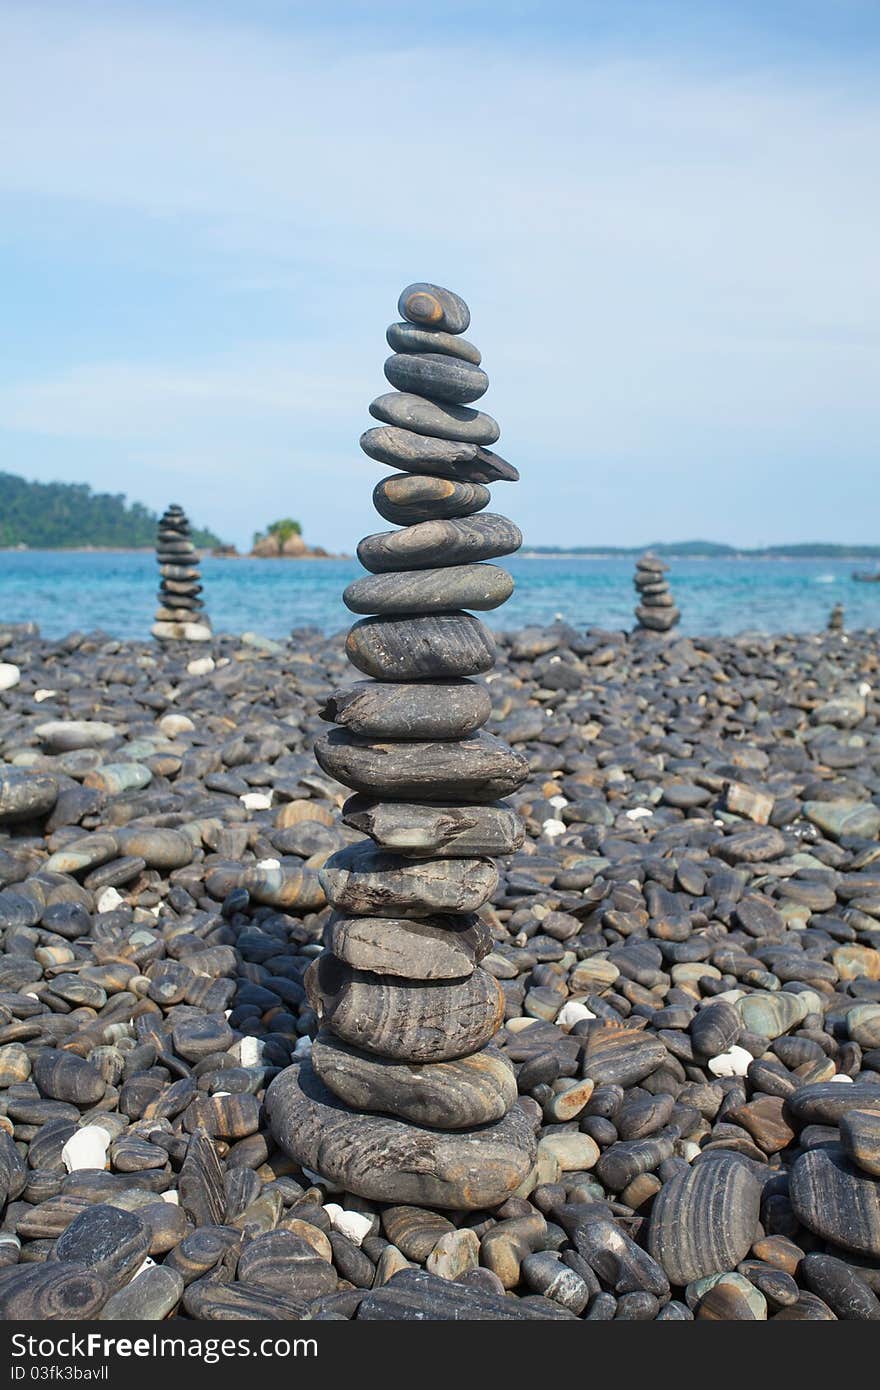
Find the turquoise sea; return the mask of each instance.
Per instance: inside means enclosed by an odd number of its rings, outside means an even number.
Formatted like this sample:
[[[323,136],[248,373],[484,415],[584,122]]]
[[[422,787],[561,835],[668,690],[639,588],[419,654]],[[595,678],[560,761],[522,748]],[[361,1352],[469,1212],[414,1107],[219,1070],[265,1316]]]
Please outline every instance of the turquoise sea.
[[[748,629],[772,632],[811,631],[824,627],[833,604],[844,603],[848,628],[880,628],[880,585],[856,583],[851,577],[854,569],[872,568],[860,562],[818,559],[671,559],[669,579],[682,615],[682,631],[693,634],[731,634]],[[74,629],[100,629],[123,638],[147,638],[156,604],[157,564],[149,552],[78,553],[29,551],[0,553],[0,622],[36,621],[46,637],[57,638]],[[202,561],[204,593],[215,631],[240,632],[248,629],[281,638],[297,627],[316,626],[330,633],[344,628],[352,619],[340,600],[347,582],[363,572],[355,560],[279,561],[207,558]],[[501,561],[516,577],[516,592],[505,606],[485,616],[491,627],[510,629],[549,622],[559,615],[576,627],[630,628],[633,624],[633,561],[630,557],[519,558]]]

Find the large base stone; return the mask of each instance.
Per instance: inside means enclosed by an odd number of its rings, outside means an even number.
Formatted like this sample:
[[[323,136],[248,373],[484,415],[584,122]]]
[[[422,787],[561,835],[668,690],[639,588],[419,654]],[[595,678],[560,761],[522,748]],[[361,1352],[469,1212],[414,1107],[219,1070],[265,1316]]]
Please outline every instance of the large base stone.
[[[210,641],[213,635],[211,629],[203,623],[195,622],[175,622],[162,620],[154,622],[151,630],[153,636],[159,640],[178,640],[195,642]]]
[[[267,1091],[265,1104],[273,1137],[282,1149],[298,1162],[351,1192],[371,1200],[462,1210],[491,1208],[500,1205],[524,1181],[533,1167],[536,1149],[531,1123],[518,1104],[499,1122],[472,1130],[445,1132],[409,1124],[390,1117],[347,1110],[319,1080],[309,1062],[287,1068],[276,1077]]]

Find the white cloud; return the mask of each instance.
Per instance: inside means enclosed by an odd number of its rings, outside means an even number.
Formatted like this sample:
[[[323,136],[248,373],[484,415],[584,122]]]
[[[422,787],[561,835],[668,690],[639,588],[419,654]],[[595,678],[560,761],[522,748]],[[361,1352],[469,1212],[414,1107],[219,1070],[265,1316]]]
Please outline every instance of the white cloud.
[[[880,277],[875,250],[880,194],[873,172],[880,130],[880,97],[829,72],[698,68],[660,55],[642,62],[596,53],[441,45],[396,50],[313,33],[303,37],[168,17],[12,5],[0,15],[6,75],[0,94],[0,126],[8,132],[0,185],[9,205],[47,199],[58,213],[93,205],[122,220],[115,247],[136,285],[152,235],[177,248],[179,270],[241,292],[241,346],[227,358],[171,322],[167,352],[109,361],[99,342],[78,362],[36,372],[24,361],[0,389],[0,419],[19,432],[128,442],[154,460],[178,458],[196,443],[227,457],[258,432],[257,468],[278,469],[288,436],[293,454],[301,431],[328,462],[314,488],[333,487],[328,463],[356,445],[370,395],[381,388],[382,334],[402,282],[426,274],[465,292],[494,385],[486,407],[498,416],[525,480],[517,501],[539,541],[712,532],[723,539],[751,540],[756,493],[780,513],[775,537],[831,531],[822,493],[798,487],[792,460],[837,462],[839,484],[860,487],[880,421],[875,389],[880,335]],[[278,293],[277,342],[252,345],[249,295]],[[719,472],[730,477],[719,509]],[[554,495],[571,501],[558,518]]]

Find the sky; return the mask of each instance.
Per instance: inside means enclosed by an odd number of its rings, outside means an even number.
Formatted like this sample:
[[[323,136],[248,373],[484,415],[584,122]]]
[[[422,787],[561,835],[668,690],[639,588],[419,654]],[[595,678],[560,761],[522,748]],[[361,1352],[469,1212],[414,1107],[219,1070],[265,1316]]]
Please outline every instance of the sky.
[[[877,542],[880,418],[880,85],[880,9],[875,0],[374,0],[66,0],[0,0],[0,470],[42,480],[82,481],[162,510],[172,500],[239,547],[275,517],[297,517],[309,541],[348,552],[362,533],[383,529],[369,498],[382,469],[357,448],[372,399],[384,391],[385,337],[401,288],[417,279],[448,285],[467,300],[491,385],[481,404],[502,425],[498,451],[521,469],[521,483],[496,487],[492,507],[515,518],[530,544],[628,544],[706,538],[745,546],[802,541]]]

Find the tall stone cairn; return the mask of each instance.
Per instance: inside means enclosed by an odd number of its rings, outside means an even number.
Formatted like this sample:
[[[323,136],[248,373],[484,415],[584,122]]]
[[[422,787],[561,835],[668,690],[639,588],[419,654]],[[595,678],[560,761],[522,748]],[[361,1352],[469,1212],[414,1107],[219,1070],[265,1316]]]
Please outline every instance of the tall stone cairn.
[[[202,590],[196,550],[190,535],[190,524],[181,507],[175,504],[166,509],[158,524],[157,543],[157,558],[160,568],[159,606],[152,629],[153,636],[160,640],[208,641],[212,637],[211,628],[200,594]]]
[[[827,626],[828,631],[843,631],[845,627],[845,611],[842,602],[837,602],[833,607],[830,614]]]
[[[504,997],[496,981],[479,963],[492,947],[492,931],[478,914],[499,882],[493,857],[511,854],[523,844],[523,826],[500,799],[518,789],[528,777],[525,759],[483,728],[492,713],[488,688],[472,679],[494,666],[495,648],[491,632],[467,610],[494,610],[513,592],[513,578],[490,560],[518,550],[522,534],[509,519],[486,512],[491,482],[517,480],[518,471],[487,448],[500,437],[493,418],[470,407],[489,387],[479,351],[462,337],[471,317],[460,297],[435,285],[415,284],[404,290],[397,305],[403,321],[390,325],[385,375],[395,390],[374,400],[369,411],[379,423],[359,441],[369,457],[396,470],[377,484],[372,497],[379,515],[399,528],[365,537],[357,549],[366,574],[348,586],[343,599],[352,612],[366,615],[349,630],[347,657],[366,678],[332,694],[321,714],[338,727],[319,738],[314,751],[322,769],[355,792],[344,805],[343,820],[368,838],[333,854],[320,874],[333,913],[325,935],[325,951],[307,971],[306,985],[321,1026],[309,1059],[282,1072],[271,1085],[266,1102],[275,1139],[296,1161],[357,1195],[375,1200],[464,1210],[495,1207],[523,1183],[535,1164],[534,1125],[519,1104],[513,1067],[491,1041],[503,1021]]]
[[[668,571],[668,566],[651,552],[646,552],[636,563],[634,582],[639,601],[635,611],[638,628],[665,634],[680,621],[681,614],[676,606],[665,575]]]

